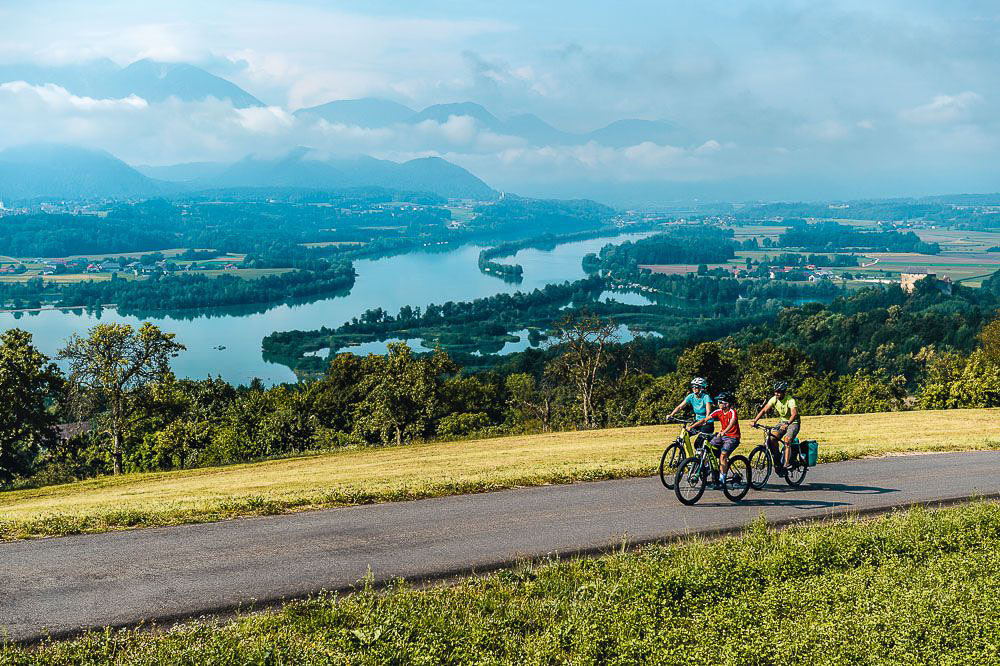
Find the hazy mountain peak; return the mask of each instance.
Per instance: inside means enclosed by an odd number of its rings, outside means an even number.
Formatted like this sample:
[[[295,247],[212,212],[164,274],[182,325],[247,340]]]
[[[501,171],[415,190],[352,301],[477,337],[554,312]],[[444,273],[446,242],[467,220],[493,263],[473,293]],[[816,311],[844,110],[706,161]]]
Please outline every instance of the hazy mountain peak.
[[[29,199],[42,197],[65,198],[91,198],[151,196],[159,191],[159,185],[107,152],[68,145],[49,143],[36,143],[13,147],[0,152],[0,199]]]
[[[441,123],[446,122],[452,116],[468,116],[475,119],[488,128],[495,129],[501,125],[499,119],[481,105],[473,102],[463,102],[438,104],[427,107],[414,117],[411,122],[418,122],[430,119]]]
[[[447,197],[487,199],[494,195],[494,191],[481,180],[463,168],[437,157],[420,158],[401,163],[376,159],[366,155],[330,156],[306,147],[298,147],[283,155],[272,159],[250,156],[232,165],[216,177],[198,181],[196,185],[207,188],[252,187],[297,187],[315,189],[335,189],[366,186],[377,186],[389,189],[431,192]]]
[[[110,84],[114,97],[125,97],[132,93],[152,102],[159,102],[173,96],[185,101],[196,101],[211,97],[230,100],[235,107],[242,108],[253,106],[264,106],[262,102],[231,82],[190,64],[161,62],[150,59],[144,59],[134,62],[118,72],[112,77]]]
[[[358,99],[337,100],[316,106],[303,108],[294,112],[295,116],[320,118],[328,122],[368,128],[382,127],[408,121],[416,112],[403,104],[378,98],[362,98]]]

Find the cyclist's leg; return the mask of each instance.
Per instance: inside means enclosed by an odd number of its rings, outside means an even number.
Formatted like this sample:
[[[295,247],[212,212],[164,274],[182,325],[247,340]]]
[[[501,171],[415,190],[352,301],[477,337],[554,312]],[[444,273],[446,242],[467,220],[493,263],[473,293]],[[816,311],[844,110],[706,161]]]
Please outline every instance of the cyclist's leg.
[[[708,423],[698,427],[694,430],[697,434],[696,439],[696,445],[700,444],[704,442],[710,441],[714,432],[714,424]]]
[[[716,434],[709,440],[708,444],[711,450],[710,454],[718,461],[720,457],[720,453],[723,446],[723,439],[721,435]],[[717,484],[719,481],[719,466],[717,463],[712,470],[713,481]]]
[[[800,423],[795,422],[785,424],[785,431],[783,437],[785,444],[785,463],[786,467],[790,466],[791,457],[793,444],[800,428]]]
[[[728,437],[721,437],[722,443],[720,457],[720,462],[721,472],[723,479],[727,476],[729,468],[729,459],[730,455],[739,445],[739,439]]]
[[[783,468],[788,468],[790,463],[790,446],[784,446],[784,455],[782,456],[778,447],[778,444],[783,441],[787,431],[788,426],[788,422],[784,421],[780,421],[776,426],[775,437],[775,460],[780,462]]]
[[[780,474],[782,474],[785,466],[783,457],[780,449],[781,437],[779,433],[773,430],[768,433],[768,446],[771,457],[776,470]]]

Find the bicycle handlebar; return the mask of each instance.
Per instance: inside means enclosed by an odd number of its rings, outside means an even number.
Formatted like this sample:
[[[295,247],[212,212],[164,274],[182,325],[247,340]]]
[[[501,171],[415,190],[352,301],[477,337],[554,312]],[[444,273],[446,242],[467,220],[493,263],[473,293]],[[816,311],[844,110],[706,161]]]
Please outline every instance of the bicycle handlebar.
[[[683,419],[678,418],[673,416],[667,418],[668,422],[684,424],[690,424],[696,422],[692,420],[691,421]]]

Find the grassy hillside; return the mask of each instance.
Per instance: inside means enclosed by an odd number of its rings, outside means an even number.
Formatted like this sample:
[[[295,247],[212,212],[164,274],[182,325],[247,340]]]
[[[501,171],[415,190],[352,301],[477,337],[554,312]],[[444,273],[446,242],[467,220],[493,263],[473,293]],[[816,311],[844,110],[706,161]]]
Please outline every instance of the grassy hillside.
[[[176,524],[305,509],[485,491],[518,486],[649,475],[654,473],[666,442],[676,437],[678,426],[655,426],[635,428],[561,433],[396,447],[345,450],[321,455],[225,467],[108,477],[71,484],[0,493],[0,536],[7,538],[100,531],[138,526]],[[822,461],[893,452],[942,451],[1000,448],[1000,436],[996,432],[1000,409],[979,409],[804,417],[802,436],[820,440]],[[742,452],[747,453],[763,436],[744,423]]]
[[[73,641],[48,643],[31,650],[0,645],[0,662],[15,664],[103,663],[134,664],[450,664],[454,663],[513,664],[999,664],[1000,594],[1000,503],[983,503],[937,511],[913,510],[869,521],[849,521],[772,531],[759,521],[740,537],[648,547],[636,552],[556,562],[469,579],[454,586],[414,589],[401,585],[384,593],[367,588],[348,596],[325,596],[289,604],[279,611],[241,616],[229,623],[186,624],[167,632],[136,630],[93,632]]]

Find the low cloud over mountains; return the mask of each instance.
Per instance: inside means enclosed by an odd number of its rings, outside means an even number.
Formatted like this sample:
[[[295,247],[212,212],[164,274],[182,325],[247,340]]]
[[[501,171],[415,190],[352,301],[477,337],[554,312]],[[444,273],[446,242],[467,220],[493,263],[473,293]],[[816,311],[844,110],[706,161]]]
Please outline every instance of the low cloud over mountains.
[[[787,1],[683,3],[642,0],[624,8],[604,3],[426,3],[204,2],[185,0],[153,6],[114,0],[50,5],[11,0],[0,11],[9,36],[0,47],[0,148],[42,140],[106,150],[131,164],[235,163],[251,153],[272,161],[303,145],[341,159],[366,156],[398,163],[434,156],[469,170],[498,189],[536,196],[588,196],[623,205],[695,198],[754,199],[913,195],[953,191],[994,191],[1000,179],[1000,59],[1000,16],[994,3],[978,0],[948,5],[890,0],[877,4],[857,2],[807,3]]]

